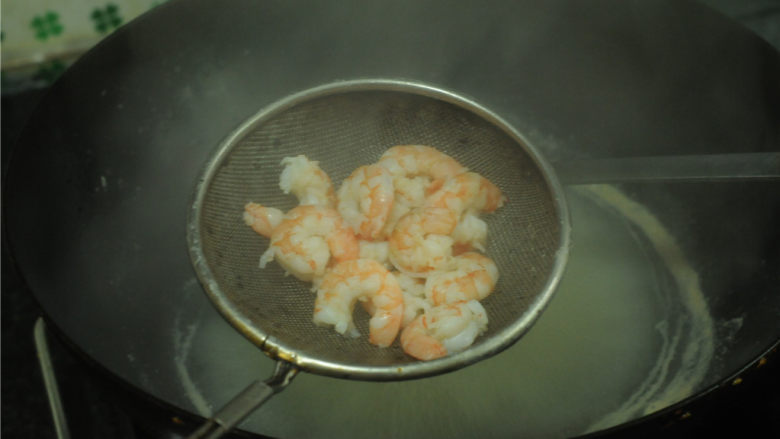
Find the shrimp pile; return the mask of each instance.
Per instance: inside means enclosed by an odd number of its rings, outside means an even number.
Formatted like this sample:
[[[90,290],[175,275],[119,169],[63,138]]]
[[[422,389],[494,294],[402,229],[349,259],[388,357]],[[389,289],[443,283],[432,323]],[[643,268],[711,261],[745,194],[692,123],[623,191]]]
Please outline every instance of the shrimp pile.
[[[359,302],[369,315],[369,342],[379,347],[389,347],[397,339],[405,353],[419,360],[427,361],[457,353],[472,345],[476,338],[487,330],[488,316],[480,302],[494,291],[499,275],[497,265],[485,254],[488,229],[480,215],[494,212],[506,202],[501,190],[481,175],[470,171],[451,157],[429,146],[399,145],[388,149],[376,163],[360,166],[344,180],[336,192],[330,178],[317,163],[302,155],[283,158],[279,189],[298,198],[299,205],[287,212],[250,201],[244,206],[243,221],[258,234],[269,239],[269,246],[260,258],[260,269],[275,260],[288,274],[311,284],[315,294],[313,323],[330,328],[347,337],[360,337],[353,320],[354,307]]]

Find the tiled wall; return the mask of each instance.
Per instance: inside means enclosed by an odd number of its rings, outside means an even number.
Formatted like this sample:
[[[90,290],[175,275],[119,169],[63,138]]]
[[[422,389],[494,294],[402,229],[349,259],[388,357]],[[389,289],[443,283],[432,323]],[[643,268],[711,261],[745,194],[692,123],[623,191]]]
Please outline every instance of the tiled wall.
[[[3,0],[0,12],[2,49],[2,88],[4,94],[27,88],[47,85],[80,55],[118,27],[168,0]]]

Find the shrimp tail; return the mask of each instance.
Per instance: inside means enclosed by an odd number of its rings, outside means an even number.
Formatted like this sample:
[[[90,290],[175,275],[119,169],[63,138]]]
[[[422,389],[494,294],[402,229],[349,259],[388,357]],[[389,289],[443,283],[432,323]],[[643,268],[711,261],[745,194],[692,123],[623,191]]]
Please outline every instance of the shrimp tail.
[[[257,233],[265,237],[270,238],[275,228],[282,222],[284,215],[282,211],[278,209],[261,205],[261,204],[250,202],[244,206],[243,221],[248,225]]]

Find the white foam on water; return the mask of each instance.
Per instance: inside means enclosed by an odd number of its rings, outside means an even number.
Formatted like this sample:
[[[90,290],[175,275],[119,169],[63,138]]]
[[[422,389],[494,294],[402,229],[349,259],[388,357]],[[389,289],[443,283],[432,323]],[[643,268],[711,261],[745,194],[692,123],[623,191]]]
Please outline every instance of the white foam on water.
[[[182,324],[183,318],[182,314],[183,312],[180,307],[175,314],[173,327],[174,363],[178,377],[187,397],[201,416],[207,417],[212,414],[212,408],[189,373],[188,361],[192,347],[192,343],[199,326],[197,323]],[[184,285],[185,292],[197,284],[197,280],[193,278]]]
[[[592,424],[586,431],[596,431],[613,426],[672,405],[693,394],[698,390],[709,368],[714,353],[714,324],[696,272],[691,266],[675,239],[659,220],[644,206],[632,200],[612,185],[590,185],[579,190],[590,192],[617,210],[643,232],[671,274],[677,286],[678,299],[686,309],[688,318],[685,325],[678,325],[677,330],[670,334],[668,322],[659,322],[658,328],[663,338],[663,347],[651,373],[638,389],[616,410]],[[680,363],[672,376],[668,376],[670,364],[677,359],[678,345],[683,338],[688,341],[683,348]]]

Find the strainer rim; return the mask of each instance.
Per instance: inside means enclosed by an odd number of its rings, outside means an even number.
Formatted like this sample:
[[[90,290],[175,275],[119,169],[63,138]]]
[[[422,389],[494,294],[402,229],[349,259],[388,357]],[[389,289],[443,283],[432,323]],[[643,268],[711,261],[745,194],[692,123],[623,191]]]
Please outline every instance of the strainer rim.
[[[377,381],[403,380],[436,375],[461,368],[497,354],[515,343],[531,328],[551,299],[563,275],[568,258],[571,231],[569,214],[562,187],[553,169],[524,136],[506,121],[470,98],[427,84],[409,80],[372,78],[336,81],[300,91],[264,107],[241,124],[220,143],[199,174],[187,220],[187,242],[191,263],[206,294],[220,313],[230,324],[271,358],[291,363],[297,368],[316,374],[342,378]],[[241,307],[226,297],[209,266],[201,244],[201,211],[207,190],[218,169],[235,146],[258,126],[282,112],[304,102],[336,94],[363,91],[389,91],[404,92],[435,99],[457,106],[482,118],[507,134],[520,145],[540,170],[543,178],[550,189],[559,224],[559,245],[550,274],[544,286],[521,317],[503,329],[462,352],[431,361],[421,361],[400,365],[379,366],[361,365],[348,365],[322,360],[291,348],[253,324],[241,311]]]

